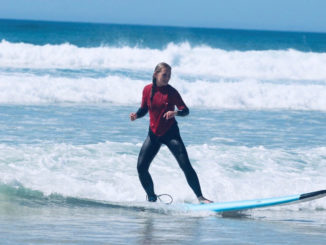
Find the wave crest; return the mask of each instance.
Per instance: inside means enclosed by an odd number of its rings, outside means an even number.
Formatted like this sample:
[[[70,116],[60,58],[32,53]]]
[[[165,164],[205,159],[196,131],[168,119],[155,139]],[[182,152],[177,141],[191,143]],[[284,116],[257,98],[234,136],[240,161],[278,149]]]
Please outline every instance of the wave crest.
[[[207,46],[197,46],[193,47],[188,43],[177,44],[171,43],[165,48],[161,50],[157,49],[130,47],[115,47],[105,46],[88,48],[78,47],[68,43],[57,45],[36,45],[24,43],[12,43],[2,40],[0,44],[0,66],[5,67],[22,68],[62,68],[66,69],[95,68],[128,69],[143,71],[152,71],[154,66],[161,61],[165,61],[169,63],[173,66],[173,71],[179,74],[214,76],[229,78],[281,79],[308,80],[326,80],[326,71],[324,68],[326,61],[326,53],[303,52],[292,50],[242,51],[228,51]]]
[[[232,82],[222,79],[212,82],[204,80],[197,80],[190,82],[181,78],[175,77],[171,83],[181,94],[187,105],[191,107],[202,107],[222,109],[266,109],[264,110],[276,109],[319,110],[326,111],[326,84],[306,84],[292,83],[286,84],[262,82],[252,79],[239,80]],[[131,105],[136,107],[140,105],[142,90],[145,85],[149,83],[148,81],[121,76],[109,76],[102,78],[74,78],[28,75],[0,75],[0,104],[40,104],[63,103],[95,104],[110,103],[114,105]]]

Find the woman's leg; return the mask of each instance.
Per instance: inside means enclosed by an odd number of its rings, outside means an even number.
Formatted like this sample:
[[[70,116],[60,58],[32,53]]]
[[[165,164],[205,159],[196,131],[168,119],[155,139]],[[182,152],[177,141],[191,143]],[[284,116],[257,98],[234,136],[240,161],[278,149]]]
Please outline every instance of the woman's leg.
[[[179,134],[179,132],[178,131],[176,136],[169,139],[165,140],[164,144],[165,143],[176,159],[180,167],[183,171],[186,177],[188,183],[191,188],[194,192],[197,197],[202,197],[202,194],[200,185],[197,174],[191,165],[186,149],[182,140]]]
[[[140,181],[148,196],[150,202],[151,201],[156,201],[156,196],[154,190],[153,182],[150,174],[148,170],[151,163],[153,159],[159,150],[161,145],[161,143],[153,137],[151,137],[148,135],[140,151],[138,159],[137,168],[138,173]]]

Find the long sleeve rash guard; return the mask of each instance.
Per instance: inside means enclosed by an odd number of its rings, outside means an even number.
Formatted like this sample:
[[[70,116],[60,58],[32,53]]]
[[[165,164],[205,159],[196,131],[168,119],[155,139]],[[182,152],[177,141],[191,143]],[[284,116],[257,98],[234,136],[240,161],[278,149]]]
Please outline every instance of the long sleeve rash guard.
[[[182,99],[180,95],[176,89],[169,85],[161,87],[156,87],[152,103],[151,104],[150,98],[151,96],[152,84],[149,84],[144,87],[142,101],[141,106],[136,113],[138,118],[143,117],[149,110],[150,122],[150,128],[155,135],[159,136],[163,136],[170,128],[176,121],[174,117],[168,120],[162,116],[168,111],[175,111],[175,105],[178,109],[177,116],[185,116],[189,114],[189,110]]]

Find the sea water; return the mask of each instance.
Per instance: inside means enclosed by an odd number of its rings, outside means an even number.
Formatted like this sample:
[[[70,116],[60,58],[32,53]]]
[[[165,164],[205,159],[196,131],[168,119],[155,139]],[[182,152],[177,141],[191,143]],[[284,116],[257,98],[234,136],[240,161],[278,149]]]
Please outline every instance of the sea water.
[[[148,116],[133,122],[129,121],[129,114],[139,109],[143,87],[150,83],[155,65],[163,60],[172,66],[171,85],[177,89],[190,109],[190,116],[177,118],[191,162],[199,177],[203,193],[208,198],[218,202],[297,194],[326,189],[326,34],[229,30],[98,24],[0,20],[0,230],[1,244],[268,244],[326,244],[326,198],[300,204],[261,209],[228,215],[209,213],[176,212],[144,203],[146,197],[138,179],[136,168],[138,153],[148,131]],[[174,203],[196,202],[196,198],[189,187],[181,170],[169,150],[163,146],[150,167],[157,193],[168,193],[174,197]],[[151,209],[137,209],[132,206],[141,203]]]

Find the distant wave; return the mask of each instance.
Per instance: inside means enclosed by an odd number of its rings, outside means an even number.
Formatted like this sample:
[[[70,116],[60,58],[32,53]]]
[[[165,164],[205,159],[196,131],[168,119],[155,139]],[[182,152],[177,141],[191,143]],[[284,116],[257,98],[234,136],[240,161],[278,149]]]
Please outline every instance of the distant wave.
[[[154,66],[161,61],[165,61],[169,63],[173,66],[173,71],[179,74],[217,76],[227,78],[282,79],[307,80],[326,80],[326,53],[301,52],[294,50],[278,51],[274,50],[264,51],[228,51],[207,46],[197,46],[193,47],[188,43],[177,44],[171,43],[163,50],[157,49],[130,47],[115,47],[105,46],[89,48],[84,48],[75,46],[68,43],[57,45],[44,45],[42,46],[24,43],[12,43],[2,40],[0,43],[0,66],[4,67],[23,68],[61,68],[65,69],[96,68],[129,69],[140,71],[152,71]]]
[[[212,82],[204,80],[197,80],[190,82],[181,78],[175,77],[171,85],[178,89],[188,106],[193,107],[202,107],[222,109],[286,109],[309,110],[319,110],[326,111],[326,84],[294,83],[296,82],[286,84],[258,81],[254,79],[242,79],[231,82],[222,79]],[[25,74],[14,74],[12,75],[0,75],[0,104],[38,104],[77,103],[95,104],[110,103],[116,105],[132,105],[136,107],[140,105],[142,88],[151,81],[138,80],[123,76],[109,76],[102,78],[74,78],[62,77],[40,76]]]

